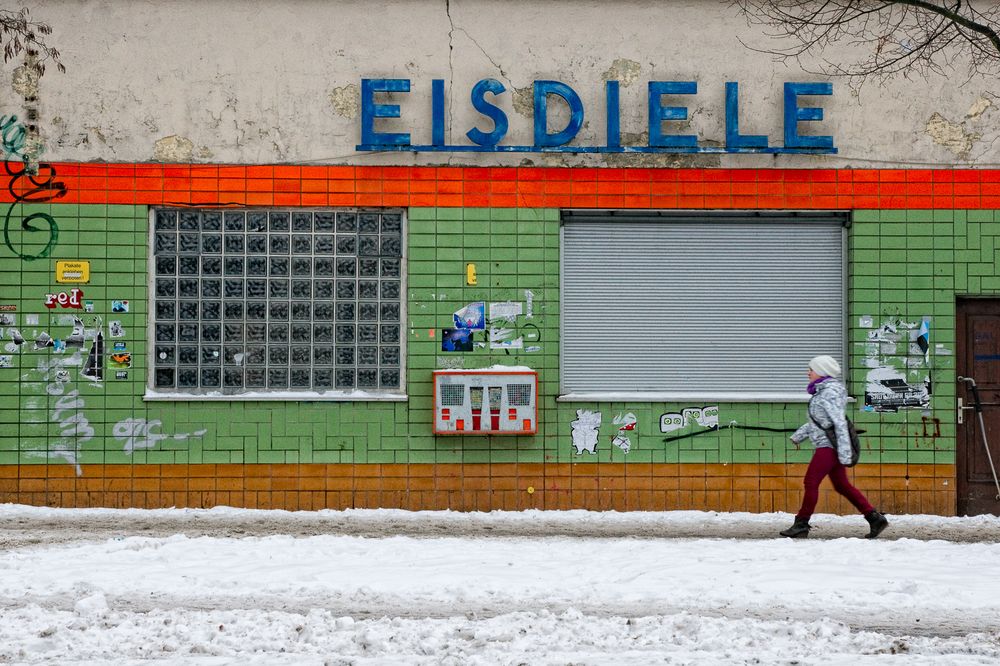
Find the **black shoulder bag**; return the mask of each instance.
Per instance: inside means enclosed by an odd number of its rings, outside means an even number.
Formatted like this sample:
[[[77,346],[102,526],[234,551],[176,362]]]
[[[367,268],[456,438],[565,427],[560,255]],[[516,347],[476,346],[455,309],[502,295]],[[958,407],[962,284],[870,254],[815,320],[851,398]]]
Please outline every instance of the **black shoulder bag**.
[[[853,467],[858,463],[860,456],[861,449],[860,434],[866,431],[857,429],[854,423],[845,415],[851,450],[851,459],[849,463],[844,466],[849,467]],[[832,422],[830,427],[824,427],[812,417],[811,411],[807,406],[807,414],[812,422],[823,431],[830,443],[834,445],[836,453],[838,445],[838,441],[835,428],[834,429]]]

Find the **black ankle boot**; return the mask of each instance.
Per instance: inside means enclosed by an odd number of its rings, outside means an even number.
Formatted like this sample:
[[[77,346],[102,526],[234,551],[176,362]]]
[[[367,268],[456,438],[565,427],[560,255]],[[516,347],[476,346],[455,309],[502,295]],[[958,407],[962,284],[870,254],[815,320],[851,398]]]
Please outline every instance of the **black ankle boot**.
[[[780,532],[780,535],[791,538],[807,538],[811,527],[807,520],[794,519],[795,520],[792,526]]]
[[[873,510],[863,515],[870,526],[870,531],[866,536],[866,538],[871,539],[875,538],[888,527],[888,521],[885,516],[878,511],[873,509]]]

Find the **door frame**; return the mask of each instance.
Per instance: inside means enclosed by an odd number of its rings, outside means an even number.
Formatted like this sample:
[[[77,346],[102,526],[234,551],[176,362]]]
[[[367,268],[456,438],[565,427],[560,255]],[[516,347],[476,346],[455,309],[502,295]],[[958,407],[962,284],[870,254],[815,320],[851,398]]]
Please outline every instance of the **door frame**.
[[[1000,295],[995,296],[964,296],[956,297],[955,379],[957,383],[955,407],[956,421],[955,456],[956,484],[956,515],[969,515],[969,504],[974,501],[969,496],[968,472],[970,453],[974,450],[978,450],[983,444],[979,432],[978,417],[974,411],[964,411],[963,423],[958,423],[958,399],[963,398],[966,407],[971,406],[972,393],[957,378],[961,376],[968,376],[972,366],[972,362],[969,356],[975,347],[968,342],[968,319],[969,315],[992,314],[1000,316]],[[996,455],[993,463],[1000,463]],[[970,515],[979,515],[978,511]]]

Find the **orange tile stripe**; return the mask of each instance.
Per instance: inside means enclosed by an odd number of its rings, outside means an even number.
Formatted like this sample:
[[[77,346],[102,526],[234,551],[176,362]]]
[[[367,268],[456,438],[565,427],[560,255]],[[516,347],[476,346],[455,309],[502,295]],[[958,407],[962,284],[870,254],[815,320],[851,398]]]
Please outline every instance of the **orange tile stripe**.
[[[871,170],[855,169],[695,169],[472,167],[261,166],[51,163],[68,193],[55,202],[90,204],[248,206],[522,207],[655,209],[1000,209],[1000,170],[944,169]],[[0,192],[0,201],[13,201],[5,187]]]

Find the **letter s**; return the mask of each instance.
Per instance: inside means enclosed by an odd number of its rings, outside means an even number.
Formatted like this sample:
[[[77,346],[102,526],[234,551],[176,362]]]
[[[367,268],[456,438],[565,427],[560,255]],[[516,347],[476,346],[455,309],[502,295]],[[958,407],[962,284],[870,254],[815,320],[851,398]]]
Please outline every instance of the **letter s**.
[[[493,120],[494,124],[494,130],[488,134],[476,128],[470,130],[465,134],[472,142],[484,147],[492,147],[497,145],[506,135],[508,128],[508,120],[506,114],[499,108],[484,99],[487,92],[497,95],[505,91],[503,84],[494,79],[482,79],[474,86],[471,92],[471,100],[474,108],[485,116]]]

